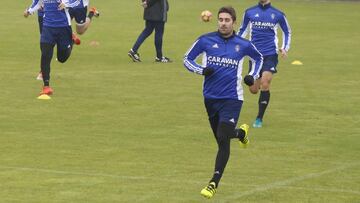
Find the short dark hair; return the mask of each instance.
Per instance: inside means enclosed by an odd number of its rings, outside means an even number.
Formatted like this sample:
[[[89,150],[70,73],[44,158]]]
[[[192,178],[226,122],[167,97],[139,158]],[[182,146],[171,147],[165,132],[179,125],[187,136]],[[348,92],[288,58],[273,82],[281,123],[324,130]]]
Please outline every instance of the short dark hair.
[[[227,13],[231,15],[233,21],[236,21],[236,13],[235,9],[231,6],[223,6],[225,7],[221,7],[218,12],[218,16],[219,18],[219,14],[222,13]]]

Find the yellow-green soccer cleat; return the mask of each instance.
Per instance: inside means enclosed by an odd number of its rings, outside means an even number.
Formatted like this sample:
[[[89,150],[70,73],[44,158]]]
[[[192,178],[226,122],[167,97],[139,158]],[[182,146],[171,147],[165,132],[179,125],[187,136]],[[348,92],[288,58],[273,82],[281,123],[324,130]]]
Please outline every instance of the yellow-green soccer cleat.
[[[211,198],[215,195],[216,191],[216,186],[215,182],[210,182],[205,188],[201,190],[201,195],[205,197],[206,198],[210,199]]]
[[[239,138],[239,141],[241,142],[239,142],[241,147],[247,147],[249,145],[250,141],[248,135],[249,127],[250,126],[246,124],[242,124],[239,128],[243,130],[245,133],[243,138]]]

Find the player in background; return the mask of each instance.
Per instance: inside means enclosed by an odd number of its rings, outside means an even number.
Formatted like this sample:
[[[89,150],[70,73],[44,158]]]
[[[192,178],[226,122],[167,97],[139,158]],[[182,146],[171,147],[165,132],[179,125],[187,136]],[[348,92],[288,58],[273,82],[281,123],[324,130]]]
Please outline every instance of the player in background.
[[[281,56],[285,58],[290,48],[291,36],[291,29],[283,12],[277,9],[272,6],[270,0],[260,0],[257,5],[246,10],[244,14],[243,21],[239,30],[238,35],[245,38],[249,32],[250,40],[257,48],[264,57],[264,63],[261,72],[261,78],[254,83],[254,85],[249,88],[251,93],[256,94],[260,88],[261,91],[258,102],[259,107],[258,114],[253,124],[253,127],[258,128],[262,127],[263,117],[270,100],[270,86],[273,76],[277,72],[278,56],[278,51]],[[283,32],[283,43],[280,49],[278,47],[278,43],[277,30],[279,26]]]
[[[53,50],[56,44],[57,50],[57,60],[62,63],[67,61],[71,54],[73,43],[72,36],[71,21],[70,16],[68,12],[68,8],[77,6],[80,2],[80,0],[61,0],[57,1],[49,0],[39,0],[33,9],[29,10],[30,14],[32,14],[38,10],[42,5],[44,9],[43,26],[40,39],[41,55],[41,70],[43,77],[43,81],[44,85],[40,93],[40,95],[44,94],[49,95],[53,94],[53,90],[50,86],[50,66],[53,55]]]
[[[218,146],[218,151],[216,157],[214,173],[208,185],[201,191],[201,195],[207,198],[211,198],[215,194],[229,158],[230,154],[230,140],[233,138],[239,139],[240,144],[246,145],[249,143],[248,134],[249,125],[243,124],[237,129],[236,127],[239,117],[243,101],[242,72],[242,65],[245,56],[248,56],[253,63],[252,69],[248,75],[244,77],[244,82],[249,86],[253,85],[254,80],[258,79],[263,60],[262,56],[251,42],[236,35],[234,29],[236,18],[236,11],[231,7],[222,7],[218,12],[218,31],[203,35],[197,39],[185,55],[184,60],[184,66],[190,71],[205,76],[203,87],[203,93],[205,106],[207,111],[210,124]],[[203,53],[202,65],[196,64],[196,58]]]
[[[84,34],[89,27],[92,21],[92,19],[95,15],[95,17],[99,17],[100,14],[98,10],[94,7],[92,7],[87,16],[87,11],[89,4],[89,0],[80,0],[80,4],[79,5],[72,8],[69,8],[69,13],[72,20],[74,17],[76,24],[76,32],[81,35]],[[79,38],[74,34],[73,35],[74,42],[75,44],[79,44],[81,43]]]
[[[89,0],[81,0],[79,5],[73,8],[69,8],[69,13],[71,17],[71,18],[75,18],[76,23],[76,30],[78,34],[84,34],[88,27],[90,26],[91,20],[93,16],[97,17],[100,15],[96,8],[92,7],[87,17],[86,15],[87,11],[87,8],[89,4]],[[27,17],[36,11],[37,8],[35,8],[39,0],[33,0],[33,1],[30,7],[24,11],[24,17]],[[44,14],[42,5],[37,11],[38,13],[38,19],[40,31],[40,35],[42,31],[43,21],[43,16]],[[72,33],[72,40],[73,40],[75,44],[79,45],[81,42],[79,37],[74,33]],[[43,80],[42,74],[41,69],[36,79],[39,80]]]

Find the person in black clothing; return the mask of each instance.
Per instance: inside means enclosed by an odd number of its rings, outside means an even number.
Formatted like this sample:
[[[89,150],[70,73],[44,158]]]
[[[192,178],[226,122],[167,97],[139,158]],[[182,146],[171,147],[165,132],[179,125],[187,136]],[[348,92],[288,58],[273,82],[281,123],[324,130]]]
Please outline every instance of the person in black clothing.
[[[145,28],[140,35],[132,48],[128,53],[128,56],[135,62],[141,62],[139,53],[137,52],[142,43],[151,35],[155,29],[155,40],[156,56],[155,61],[165,63],[172,62],[168,57],[163,56],[162,51],[162,45],[164,29],[165,24],[167,20],[167,13],[169,9],[169,5],[167,0],[142,0],[142,5],[144,8],[144,12]]]

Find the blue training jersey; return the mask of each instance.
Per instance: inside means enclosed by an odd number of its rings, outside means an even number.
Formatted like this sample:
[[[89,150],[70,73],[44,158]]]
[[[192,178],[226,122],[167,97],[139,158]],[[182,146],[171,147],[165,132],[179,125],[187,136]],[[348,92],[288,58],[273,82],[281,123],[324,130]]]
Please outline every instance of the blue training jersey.
[[[77,6],[80,4],[80,0],[38,0],[37,4],[31,9],[29,9],[29,12],[32,13],[39,9],[43,6],[44,13],[43,18],[44,18],[43,25],[49,27],[66,27],[71,25],[71,20],[70,16],[68,12],[68,8],[72,8]],[[66,8],[59,11],[59,7],[60,3],[64,3]]]
[[[230,99],[243,100],[242,74],[242,67],[244,56],[249,56],[253,64],[252,69],[249,74],[253,76],[255,80],[259,77],[259,73],[263,62],[263,58],[261,54],[251,42],[234,34],[234,35],[227,39],[223,38],[219,32],[212,32],[199,37],[194,43],[185,55],[184,60],[184,66],[190,71],[202,75],[205,67],[213,68],[214,73],[209,76],[205,76],[203,87],[203,94],[206,99]],[[196,59],[201,54],[203,54],[202,66],[196,63]]]
[[[244,14],[243,21],[239,30],[238,35],[244,38],[247,36],[248,32],[250,32],[250,40],[264,56],[267,56],[277,54],[278,48],[278,43],[277,30],[280,25],[283,32],[283,42],[282,49],[289,51],[290,47],[291,37],[291,29],[286,18],[284,13],[277,9],[273,7],[270,3],[263,6],[260,2],[258,5],[250,8],[246,10]]]
[[[89,4],[89,0],[80,0],[80,3],[76,6],[72,8],[78,9],[76,8],[84,8],[88,6]]]

